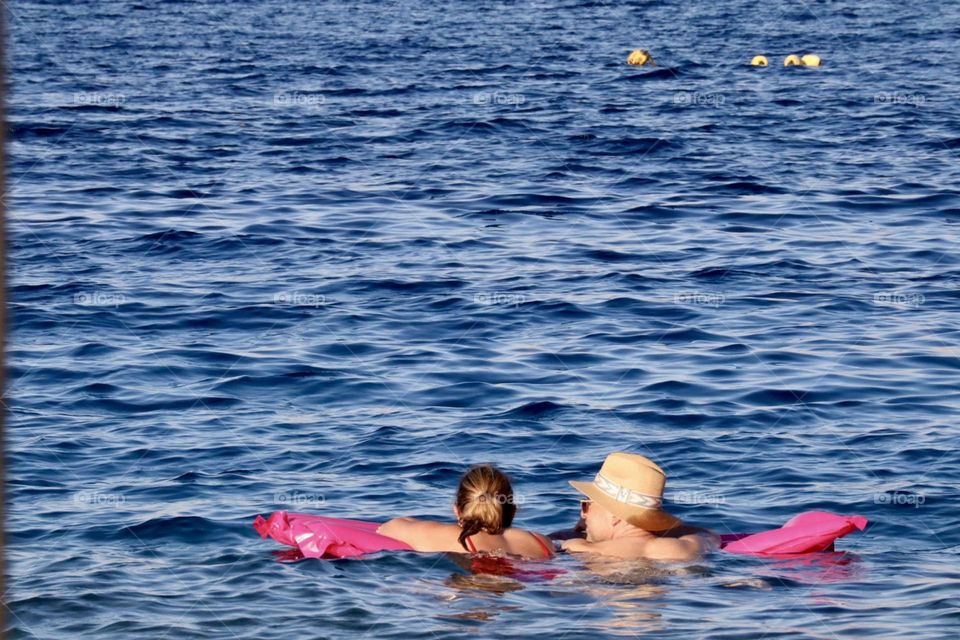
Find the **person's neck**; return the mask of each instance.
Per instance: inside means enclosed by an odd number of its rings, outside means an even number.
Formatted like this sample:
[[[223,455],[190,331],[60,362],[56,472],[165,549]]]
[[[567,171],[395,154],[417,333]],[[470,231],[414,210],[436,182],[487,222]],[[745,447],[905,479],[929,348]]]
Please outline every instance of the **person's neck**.
[[[614,532],[614,538],[635,538],[639,539],[653,537],[652,533],[646,530],[627,524],[621,524]]]
[[[488,541],[501,537],[496,535],[491,534],[484,530],[481,530],[469,536],[476,541]]]

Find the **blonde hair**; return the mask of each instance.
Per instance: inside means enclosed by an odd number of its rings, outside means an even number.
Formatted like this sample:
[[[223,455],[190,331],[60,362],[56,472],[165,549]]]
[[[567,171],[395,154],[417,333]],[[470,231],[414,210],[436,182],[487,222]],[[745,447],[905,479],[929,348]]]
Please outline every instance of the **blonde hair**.
[[[458,539],[461,545],[467,550],[466,539],[470,536],[482,531],[495,535],[510,527],[516,511],[510,479],[500,470],[490,465],[477,465],[470,468],[461,479],[456,496],[456,504],[460,518],[461,532]]]

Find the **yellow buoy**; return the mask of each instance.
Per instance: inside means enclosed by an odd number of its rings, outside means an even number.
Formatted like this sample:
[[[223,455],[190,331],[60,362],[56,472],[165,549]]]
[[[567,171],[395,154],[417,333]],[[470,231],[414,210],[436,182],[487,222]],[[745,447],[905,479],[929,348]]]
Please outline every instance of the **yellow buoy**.
[[[751,61],[751,65],[756,66],[768,66],[768,60],[766,56],[760,55],[756,55]]]
[[[806,54],[802,56],[801,61],[804,66],[821,66],[821,59],[818,55],[812,54]]]
[[[786,57],[784,61],[784,66],[797,66],[801,65],[801,58],[795,54],[791,54]]]
[[[627,63],[631,65],[641,66],[646,64],[655,65],[655,62],[648,51],[641,49],[637,49],[630,53],[627,59]]]

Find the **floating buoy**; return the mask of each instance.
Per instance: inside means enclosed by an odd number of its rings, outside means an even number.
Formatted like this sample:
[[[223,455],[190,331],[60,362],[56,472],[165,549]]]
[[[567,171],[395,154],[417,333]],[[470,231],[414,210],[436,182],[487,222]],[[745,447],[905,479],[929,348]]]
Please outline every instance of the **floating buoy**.
[[[800,57],[795,54],[791,54],[786,57],[784,61],[784,66],[800,66],[802,63]]]
[[[755,55],[751,61],[751,65],[756,66],[768,66],[768,60],[766,56],[760,55]]]
[[[655,62],[648,51],[641,49],[637,49],[630,53],[627,59],[628,64],[637,66],[641,66],[649,64],[655,66]]]
[[[818,55],[812,54],[806,54],[802,56],[801,61],[804,66],[821,66],[821,59]]]

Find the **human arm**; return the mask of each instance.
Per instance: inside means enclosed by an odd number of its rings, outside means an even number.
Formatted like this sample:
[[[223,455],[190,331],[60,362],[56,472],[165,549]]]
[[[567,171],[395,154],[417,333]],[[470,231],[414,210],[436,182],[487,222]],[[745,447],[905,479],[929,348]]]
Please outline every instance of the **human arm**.
[[[404,542],[409,545],[415,550],[428,552],[437,551],[449,551],[449,543],[447,539],[450,533],[444,531],[454,525],[426,520],[420,520],[410,517],[399,517],[385,522],[377,529],[377,533]]]
[[[699,529],[678,537],[654,537],[645,544],[644,553],[645,557],[656,560],[677,561],[691,561],[699,559],[707,552],[720,546],[713,541],[718,540],[715,534],[707,530]]]

